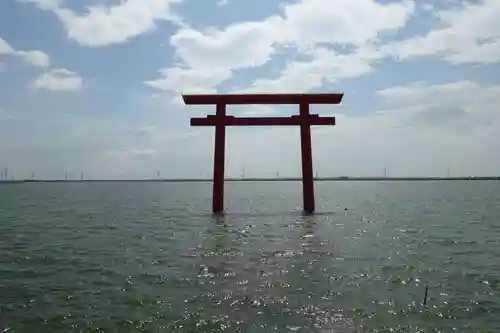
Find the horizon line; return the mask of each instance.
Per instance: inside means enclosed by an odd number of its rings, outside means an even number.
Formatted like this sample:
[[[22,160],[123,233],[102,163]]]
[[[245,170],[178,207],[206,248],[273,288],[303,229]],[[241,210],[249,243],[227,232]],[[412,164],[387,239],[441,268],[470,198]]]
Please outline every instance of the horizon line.
[[[314,181],[416,181],[449,180],[500,180],[500,176],[475,176],[453,177],[419,176],[411,177],[403,176],[399,177],[369,176],[354,177],[346,176],[340,176],[336,177],[313,177]],[[133,179],[29,179],[7,180],[0,180],[0,183],[16,183],[39,182],[125,182],[213,182],[213,178],[199,177],[186,177],[184,178],[155,178]],[[267,181],[302,181],[302,177],[250,177],[246,178],[238,177],[229,177],[224,179],[224,181],[232,182]]]

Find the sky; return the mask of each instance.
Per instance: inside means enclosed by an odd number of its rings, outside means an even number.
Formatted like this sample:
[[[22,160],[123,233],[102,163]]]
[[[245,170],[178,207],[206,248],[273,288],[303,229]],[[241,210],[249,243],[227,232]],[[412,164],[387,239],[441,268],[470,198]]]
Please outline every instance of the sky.
[[[213,106],[183,106],[181,93],[322,92],[344,92],[344,99],[341,105],[311,106],[311,112],[337,118],[336,126],[312,127],[314,170],[318,176],[381,176],[387,167],[387,176],[439,176],[500,175],[500,0],[402,0],[288,0],[2,0],[0,4],[0,166],[17,178],[26,178],[34,171],[38,179],[79,178],[82,171],[87,179],[113,179],[156,177],[158,170],[162,177],[212,177],[214,129],[210,127],[190,127],[189,118],[215,113]],[[240,176],[244,172],[246,177],[301,176],[299,128],[292,127],[231,127],[226,130],[226,177]],[[299,111],[293,106],[248,106],[228,106],[228,113],[235,116],[289,116]]]

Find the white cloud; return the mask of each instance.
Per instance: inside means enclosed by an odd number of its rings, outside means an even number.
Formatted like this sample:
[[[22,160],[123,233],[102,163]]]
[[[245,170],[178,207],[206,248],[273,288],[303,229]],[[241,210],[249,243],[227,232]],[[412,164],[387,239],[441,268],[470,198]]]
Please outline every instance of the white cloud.
[[[170,40],[172,45],[175,49],[176,54],[186,66],[193,68],[221,68],[226,70],[260,66],[269,61],[271,55],[274,51],[273,45],[282,38],[279,31],[283,26],[283,22],[282,18],[276,17],[272,17],[260,22],[248,22],[233,24],[223,30],[219,30],[215,29],[202,32],[189,28],[185,28],[180,30],[172,36]]]
[[[288,62],[277,78],[258,78],[246,91],[308,90],[341,79],[360,76],[371,71],[373,62],[392,56],[404,59],[421,55],[442,55],[449,63],[457,64],[469,62],[482,63],[498,62],[500,58],[500,1],[486,0],[478,2],[463,2],[434,13],[441,22],[438,27],[427,34],[384,45],[377,44],[381,35],[394,32],[403,27],[415,10],[415,2],[410,1],[388,4],[383,4],[371,0],[355,1],[340,0],[333,7],[328,0],[311,0],[285,5],[282,14],[269,17],[261,21],[236,23],[223,28],[200,31],[189,28],[180,29],[170,40],[183,65],[163,70],[160,78],[147,82],[154,88],[179,93],[192,86],[197,91],[213,91],[223,82],[230,78],[235,70],[261,66],[267,63],[280,47],[289,46],[296,47],[308,55],[310,59]],[[336,49],[318,48],[323,43],[337,44]],[[340,45],[352,45],[351,49],[347,51]]]
[[[37,89],[43,89],[53,91],[74,91],[82,89],[82,79],[73,72],[69,71],[65,69],[52,69],[38,76],[32,83],[32,86]]]
[[[422,5],[422,10],[427,12],[431,12],[435,10],[435,8],[434,4],[428,3],[426,3]]]
[[[49,69],[50,63],[50,57],[43,52],[36,50],[25,51],[13,49],[7,42],[0,38],[0,55],[4,54],[14,56],[20,58],[25,62],[35,67],[46,69],[46,71],[40,75],[31,82],[31,86],[37,89],[42,89],[54,91],[73,91],[81,89],[82,85],[82,78],[75,73],[65,69]],[[46,0],[47,7],[52,2]],[[2,68],[0,65],[0,72]]]
[[[478,128],[482,130],[487,127],[500,125],[500,113],[497,106],[500,101],[500,85],[486,86],[470,81],[459,81],[440,85],[427,85],[420,83],[385,89],[376,93],[384,99],[385,105],[394,111],[391,113],[398,114],[408,124],[430,126],[443,130],[447,129],[464,133]]]
[[[477,175],[496,174],[500,168],[500,118],[496,107],[500,101],[498,93],[500,86],[482,84],[470,81],[460,81],[439,85],[417,84],[394,87],[382,90],[378,94],[384,105],[373,107],[380,112],[358,115],[345,108],[332,109],[337,118],[337,126],[313,127],[313,143],[314,165],[320,175],[382,175],[384,166],[388,167],[388,175],[446,175],[447,168],[451,167],[453,175]],[[57,161],[63,158],[70,160],[68,169],[83,170],[94,178],[106,177],[115,178],[123,171],[129,179],[135,169],[139,175],[155,176],[157,169],[166,177],[211,176],[213,159],[213,128],[190,128],[188,119],[198,108],[180,111],[184,118],[172,124],[170,115],[180,110],[170,109],[164,116],[155,115],[152,122],[151,113],[144,113],[140,120],[123,117],[103,121],[101,117],[94,115],[84,116],[95,120],[90,122],[76,118],[70,127],[65,121],[60,131],[46,125],[48,131],[35,134],[51,137],[39,140],[49,147],[58,145],[61,137],[65,138],[63,145],[72,151],[53,151]],[[298,128],[272,128],[257,129],[229,127],[227,139],[227,176],[239,176],[244,167],[248,176],[275,176],[277,171],[282,176],[300,176],[300,137]],[[243,111],[273,114],[272,108],[252,108]],[[26,165],[33,165],[33,156],[22,157]],[[81,146],[87,148],[84,157],[74,149]],[[68,156],[80,156],[76,162]],[[44,166],[40,165],[38,171],[43,171]]]
[[[388,166],[390,175],[446,175],[447,168],[451,166],[453,175],[496,175],[500,166],[500,112],[497,107],[500,102],[500,85],[490,86],[468,81],[460,81],[439,85],[427,85],[423,83],[386,89],[377,93],[383,100],[383,106],[374,114],[351,116],[348,110],[337,115],[337,126],[313,128],[313,149],[315,169],[322,175],[382,175],[384,166]],[[238,175],[242,167],[260,174],[274,175],[274,170],[279,170],[281,175],[297,175],[300,167],[300,145],[298,128],[267,130],[258,133],[239,131],[228,139],[228,154],[229,168],[233,175]],[[201,145],[201,139],[196,142]],[[266,161],[264,166],[260,161]]]
[[[166,91],[200,92],[205,92],[214,91],[213,87],[214,87],[221,82],[229,78],[231,74],[229,71],[221,69],[201,69],[197,70],[189,68],[172,67],[160,71],[162,76],[157,79],[144,82],[149,86],[156,89]]]
[[[446,60],[454,64],[469,62],[484,63],[496,62],[500,60],[500,21],[496,18],[500,17],[500,1],[486,0],[476,4],[470,3],[437,12],[436,16],[441,20],[441,27],[432,31],[423,37],[410,38],[402,41],[379,46],[369,42],[377,38],[380,31],[394,31],[403,26],[413,11],[413,6],[404,7],[402,3],[398,8],[383,7],[378,14],[372,17],[384,17],[388,10],[392,10],[400,15],[393,15],[394,21],[389,20],[386,26],[379,24],[379,32],[375,29],[364,32],[353,29],[353,35],[346,34],[346,43],[350,42],[355,46],[350,53],[341,54],[337,51],[320,48],[308,52],[312,57],[307,60],[289,62],[277,78],[257,79],[247,91],[306,91],[341,79],[358,77],[371,71],[373,63],[390,55],[395,55],[402,59],[423,55],[443,54]],[[331,40],[322,39],[321,34],[314,34],[315,40],[325,42],[342,42],[342,37],[331,34],[331,30],[325,29],[327,36],[333,36]],[[316,22],[320,31],[322,20],[315,17],[311,21],[311,27]],[[361,17],[365,11],[358,12],[360,21],[370,21],[369,17]],[[307,28],[299,25],[301,33],[308,32]],[[301,15],[307,16],[307,9],[299,11]],[[320,13],[328,13],[326,8]],[[308,40],[306,35],[300,40]],[[351,2],[352,7],[358,3]],[[374,6],[372,13],[377,12]],[[338,27],[335,31],[343,31]],[[468,25],[462,24],[467,20]],[[319,0],[313,2],[319,4]],[[355,9],[350,11],[356,13]],[[368,10],[369,6],[363,9]]]
[[[471,81],[458,81],[449,83],[434,85],[427,85],[421,82],[408,85],[388,88],[378,91],[377,94],[383,97],[389,103],[396,106],[404,105],[408,106],[434,104],[447,106],[450,105],[458,105],[462,106],[469,103],[476,103],[479,101],[493,103],[500,98],[500,86],[484,86]]]
[[[212,29],[200,31],[184,27],[171,37],[171,41],[182,64],[163,71],[162,78],[155,80],[164,83],[154,88],[181,90],[197,79],[191,74],[201,73],[201,78],[210,73],[231,73],[235,70],[261,66],[269,62],[274,54],[282,47],[290,46],[305,50],[313,50],[320,43],[338,43],[360,47],[377,40],[381,34],[395,31],[404,26],[414,10],[414,2],[408,1],[390,4],[382,4],[372,0],[362,0],[356,1],[338,0],[333,7],[330,0],[308,0],[286,5],[281,15],[271,16],[261,21],[236,23],[222,29]],[[356,60],[351,64],[346,57],[325,56],[326,52],[313,51],[314,55],[321,54],[329,60],[339,60],[351,66],[349,73],[338,66],[324,64],[328,76],[339,77],[350,76],[357,72],[364,73],[370,65]],[[201,88],[212,90],[227,79],[229,75],[213,75],[213,80],[203,82]],[[290,65],[283,75],[295,78],[294,72],[302,70],[303,64],[299,63]],[[316,74],[312,79],[312,86],[322,79],[323,68],[317,63],[312,65],[315,69]],[[180,74],[185,71],[190,74]],[[337,70],[341,71],[338,75]]]
[[[391,176],[426,175],[444,176],[450,166],[454,175],[496,175],[500,166],[500,113],[497,106],[500,102],[500,85],[490,86],[468,81],[459,81],[440,85],[427,85],[423,83],[386,89],[378,92],[383,104],[376,113],[354,116],[347,110],[337,113],[337,126],[313,128],[313,143],[314,165],[320,175],[381,175],[386,165]],[[259,175],[274,176],[277,170],[283,176],[298,176],[300,168],[300,143],[298,128],[272,128],[259,131],[228,131],[228,175],[237,176],[245,166],[248,175]],[[207,163],[211,163],[212,146],[208,147],[206,141],[213,141],[213,131],[207,130],[203,137],[191,139],[187,151],[198,151],[197,145],[202,146],[208,153]]]
[[[36,67],[45,69],[47,70],[31,82],[32,87],[38,89],[42,89],[54,91],[73,91],[81,89],[82,85],[82,78],[73,72],[65,69],[49,69],[50,65],[50,57],[43,52],[36,50],[26,51],[13,49],[7,42],[0,38],[0,55],[5,54],[15,56],[20,58],[25,62]],[[50,0],[46,0],[45,5],[53,4]]]
[[[268,116],[273,115],[274,112],[275,114],[276,109],[275,107],[267,105],[253,105],[250,107],[245,107],[245,109],[241,111],[243,112],[237,112],[238,116]]]
[[[61,1],[49,0],[20,0],[36,4],[40,9],[51,11],[60,19],[66,30],[68,37],[78,42],[79,44],[90,47],[98,47],[113,44],[122,43],[132,38],[145,33],[155,28],[155,22],[159,20],[168,20],[180,23],[178,18],[170,11],[173,4],[180,2],[180,0],[125,0],[114,6],[96,5],[87,8],[86,12],[82,14],[77,13],[69,9],[63,7]]]
[[[432,30],[425,35],[410,38],[384,47],[387,53],[402,59],[418,56],[439,55],[452,64],[473,63],[491,63],[500,61],[500,18],[500,0],[483,0],[478,2],[463,1],[459,6],[437,12],[436,17],[440,20],[439,28]]]
[[[36,51],[16,51],[15,54],[22,58],[27,63],[36,67],[45,68],[49,67],[50,63],[50,59],[48,55],[43,52],[35,50]]]
[[[176,55],[183,63],[162,70],[160,78],[145,82],[150,86],[159,90],[178,92],[188,90],[194,92],[213,92],[218,85],[231,77],[233,70],[261,66],[270,60],[270,56],[274,52],[273,45],[275,41],[275,25],[279,27],[280,19],[273,17],[264,22],[250,22],[242,24],[236,24],[223,31],[219,30],[208,31],[203,33],[190,28],[183,28],[171,37],[171,43],[175,50]]]
[[[351,54],[343,55],[324,48],[317,48],[313,53],[310,61],[299,61],[289,62],[281,72],[277,78],[267,79],[258,79],[248,89],[238,89],[244,92],[255,92],[260,91],[273,92],[304,91],[322,86],[327,82],[334,82],[343,79],[357,77],[367,73],[372,69],[371,62],[375,59],[370,54],[360,49]]]
[[[389,103],[396,106],[401,105],[409,106],[422,105],[441,105],[445,107],[453,105],[463,107],[473,104],[481,103],[482,107],[478,109],[483,109],[485,104],[489,105],[497,103],[500,99],[500,86],[496,85],[490,86],[483,85],[470,81],[463,80],[450,83],[434,85],[426,85],[423,83],[415,83],[405,86],[401,86],[384,89],[376,93],[381,96]]]
[[[314,165],[320,175],[383,175],[383,167],[388,167],[389,176],[431,175],[444,177],[451,166],[452,175],[495,175],[500,166],[500,115],[497,107],[500,102],[500,85],[488,85],[466,80],[437,85],[421,83],[393,87],[378,91],[377,95],[382,104],[374,103],[375,113],[353,115],[352,110],[333,107],[332,111],[337,118],[337,126],[313,127],[313,143]],[[255,129],[245,128],[227,128],[227,176],[239,176],[244,167],[248,176],[275,176],[277,171],[282,176],[300,176],[300,137],[298,128],[273,128]],[[176,162],[169,167],[173,175],[179,176],[200,175],[211,176],[213,153],[213,128],[186,129],[185,138],[176,142],[153,142],[149,148],[163,153],[167,149],[177,150]],[[253,107],[236,112],[248,116],[275,114],[275,109],[269,106]],[[192,108],[189,113],[196,112],[198,108]]]
[[[0,38],[0,55],[5,54],[10,54],[14,53],[14,50],[4,39]]]
[[[495,1],[459,4],[451,9],[438,11],[438,3],[432,11],[440,21],[438,27],[426,34],[384,46],[385,40],[381,36],[394,33],[404,26],[414,11],[415,2],[350,1],[342,0],[334,7],[331,1],[309,0],[285,5],[282,12],[259,21],[237,23],[217,29],[198,30],[184,26],[172,36],[170,41],[176,52],[176,62],[145,83],[155,89],[175,93],[180,92],[215,92],[220,84],[228,81],[235,72],[268,64],[274,56],[293,50],[295,59],[288,58],[280,73],[274,65],[269,72],[277,73],[276,77],[258,77],[253,83],[242,83],[242,91],[304,91],[344,79],[358,77],[370,72],[378,61],[390,56],[409,59],[419,55],[439,55],[451,63],[496,61],[498,34]],[[458,175],[495,173],[500,169],[500,118],[498,114],[500,86],[467,81],[465,76],[463,81],[437,85],[420,82],[381,90],[376,93],[383,105],[372,105],[379,112],[354,116],[344,107],[337,109],[337,127],[313,128],[315,167],[321,175],[366,175],[381,174],[384,166],[388,166],[390,175],[444,175],[448,166]],[[95,125],[90,123],[67,135],[74,136],[74,145],[86,146],[96,159],[88,158],[98,174],[104,165],[111,176],[121,168],[151,170],[164,166],[165,175],[193,176],[201,169],[207,177],[211,175],[213,147],[213,128],[189,129],[188,117],[201,109],[178,110],[170,104],[168,115],[156,123],[165,123],[156,130],[139,128],[144,125],[130,121],[131,130],[112,130],[116,124]],[[228,176],[239,175],[243,166],[249,175],[298,175],[300,168],[299,128],[239,129],[228,129]],[[57,14],[61,19],[70,37],[83,45],[98,46],[122,42],[154,28],[157,18],[146,20],[151,14],[147,9],[137,23],[143,28],[133,28],[125,14],[131,7],[132,1],[122,1],[120,5],[104,7],[92,7],[84,15],[62,8],[63,2],[37,0],[38,5]],[[80,90],[83,82],[75,73],[50,68],[32,84],[39,89],[62,90]],[[271,107],[252,107],[237,113],[248,115],[274,114]],[[14,56],[20,54],[0,39],[0,54]],[[43,57],[31,55],[31,63],[44,65]],[[459,25],[460,21],[471,22],[472,27]],[[362,89],[374,81],[359,82]],[[140,122],[151,116],[141,112]],[[153,2],[144,0],[148,9]],[[118,28],[121,24],[128,26],[122,31]]]
[[[218,0],[216,3],[217,6],[221,7],[225,6],[229,4],[229,0]]]
[[[27,63],[36,67],[44,68],[48,67],[50,63],[50,59],[48,55],[41,51],[37,50],[24,51],[22,50],[16,50],[9,45],[4,39],[0,38],[0,55],[6,55],[15,56],[20,58]]]
[[[384,4],[371,0],[360,0],[356,1],[346,0],[337,0],[333,6],[331,1],[325,0],[308,0],[285,6],[284,13],[285,23],[284,23],[286,39],[293,44],[314,46],[318,43],[338,43],[360,45],[376,40],[382,33],[396,31],[404,26],[414,11],[415,3],[411,1],[401,1],[396,3]]]

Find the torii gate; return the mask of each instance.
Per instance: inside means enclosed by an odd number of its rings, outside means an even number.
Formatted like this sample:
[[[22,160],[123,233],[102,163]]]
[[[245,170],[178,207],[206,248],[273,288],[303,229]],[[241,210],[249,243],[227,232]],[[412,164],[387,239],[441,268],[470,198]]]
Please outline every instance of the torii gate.
[[[185,105],[216,105],[216,114],[201,118],[190,118],[191,126],[215,126],[215,147],[214,158],[212,211],[217,214],[224,210],[224,178],[225,156],[225,126],[300,126],[301,144],[303,199],[303,208],[306,213],[313,213],[315,208],[313,174],[311,138],[310,125],[335,125],[335,117],[321,117],[317,114],[309,114],[309,104],[340,104],[344,93],[311,93],[307,94],[294,93],[290,94],[182,94]],[[287,117],[237,117],[226,115],[226,105],[241,105],[243,104],[290,104],[299,105],[300,114]]]

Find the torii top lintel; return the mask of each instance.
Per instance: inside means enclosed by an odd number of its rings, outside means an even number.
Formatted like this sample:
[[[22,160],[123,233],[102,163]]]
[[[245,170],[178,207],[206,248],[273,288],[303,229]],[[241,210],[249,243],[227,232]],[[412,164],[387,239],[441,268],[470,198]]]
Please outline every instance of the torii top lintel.
[[[191,105],[240,104],[322,104],[340,104],[343,97],[343,93],[270,93],[266,94],[184,94],[182,95],[185,105]]]

